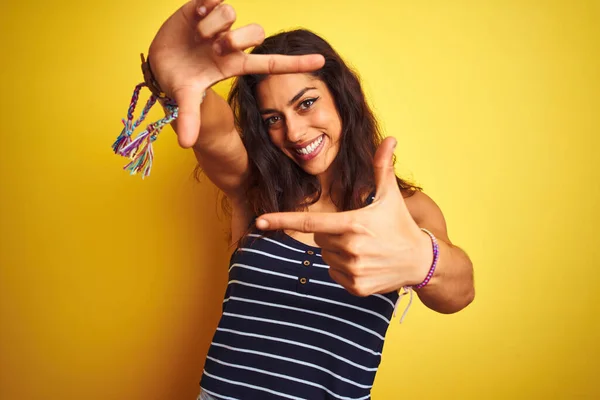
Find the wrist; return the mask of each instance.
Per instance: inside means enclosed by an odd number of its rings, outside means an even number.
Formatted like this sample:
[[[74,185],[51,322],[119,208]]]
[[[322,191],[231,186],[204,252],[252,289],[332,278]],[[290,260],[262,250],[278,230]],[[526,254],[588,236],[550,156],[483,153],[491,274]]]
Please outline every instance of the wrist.
[[[151,92],[153,94],[159,99],[162,99],[166,98],[166,94],[161,88],[152,70],[150,60],[150,55],[146,60],[143,54],[144,53],[140,54],[141,60],[141,66],[145,84]]]
[[[416,268],[417,270],[415,282],[412,286],[415,289],[420,289],[429,284],[434,276],[439,258],[439,248],[438,241],[432,233],[425,229],[421,228],[421,233],[422,233],[420,242],[419,251],[420,257],[417,257],[418,261]]]

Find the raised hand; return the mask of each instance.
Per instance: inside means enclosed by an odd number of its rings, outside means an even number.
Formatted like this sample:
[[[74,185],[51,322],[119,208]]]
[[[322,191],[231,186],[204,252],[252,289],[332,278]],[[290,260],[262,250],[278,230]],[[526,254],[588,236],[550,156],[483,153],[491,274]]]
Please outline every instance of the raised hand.
[[[433,260],[432,245],[429,236],[421,230],[410,215],[397,184],[392,159],[393,151],[397,141],[393,138],[386,138],[378,149],[374,161],[376,189],[375,199],[370,205],[358,210],[334,213],[319,213],[303,212],[275,213],[262,215],[256,222],[257,228],[265,230],[289,230],[314,233],[314,240],[322,249],[322,257],[330,266],[329,272],[331,277],[350,292],[359,296],[365,296],[377,293],[387,293],[403,287],[420,284],[427,274]]]
[[[230,29],[236,19],[235,10],[229,5],[220,3],[224,0],[194,0],[187,3],[174,13],[162,26],[150,46],[149,54],[151,67],[155,77],[164,92],[179,104],[178,135],[180,145],[184,147],[192,147],[196,142],[200,126],[200,107],[203,92],[218,81],[234,76],[257,73],[271,74],[276,73],[310,72],[322,67],[325,61],[321,55],[294,56],[272,55],[248,55],[244,50],[262,43],[265,37],[262,27],[256,24],[248,25],[234,30]]]

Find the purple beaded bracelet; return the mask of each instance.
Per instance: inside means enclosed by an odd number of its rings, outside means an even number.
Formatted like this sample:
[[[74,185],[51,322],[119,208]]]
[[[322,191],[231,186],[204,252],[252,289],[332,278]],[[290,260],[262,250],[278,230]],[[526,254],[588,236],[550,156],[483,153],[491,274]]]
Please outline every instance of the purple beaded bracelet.
[[[430,281],[433,276],[438,262],[439,256],[439,246],[436,237],[428,230],[424,228],[420,229],[429,235],[431,239],[433,247],[433,261],[430,269],[426,277],[423,282],[416,286],[415,285],[415,289],[420,289],[426,286]]]

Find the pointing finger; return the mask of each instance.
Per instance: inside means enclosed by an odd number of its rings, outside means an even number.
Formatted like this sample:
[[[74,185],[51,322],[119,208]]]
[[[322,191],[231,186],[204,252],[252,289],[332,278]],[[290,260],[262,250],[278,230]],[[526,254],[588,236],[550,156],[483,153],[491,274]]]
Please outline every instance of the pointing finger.
[[[274,74],[299,73],[315,71],[323,67],[325,61],[323,56],[315,54],[298,56],[272,55],[259,55],[251,54],[247,56],[242,74]]]
[[[308,233],[322,233],[339,234],[351,232],[356,232],[363,229],[360,225],[354,222],[352,218],[352,212],[328,213],[291,212],[287,213],[278,213],[266,214],[257,219],[256,226],[262,230],[290,230]]]
[[[260,45],[265,40],[265,33],[263,28],[257,24],[251,24],[226,33],[215,42],[214,47],[217,54],[222,56],[234,51],[243,51],[251,47]]]

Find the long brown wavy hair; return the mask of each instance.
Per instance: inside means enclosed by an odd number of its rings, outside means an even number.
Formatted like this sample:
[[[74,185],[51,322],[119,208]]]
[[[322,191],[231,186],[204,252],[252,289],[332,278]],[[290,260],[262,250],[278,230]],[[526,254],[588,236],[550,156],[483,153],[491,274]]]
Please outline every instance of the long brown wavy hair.
[[[353,210],[364,206],[365,198],[375,189],[373,160],[377,148],[383,139],[375,117],[366,101],[358,76],[326,41],[311,31],[299,29],[277,34],[268,38],[259,46],[253,49],[252,54],[274,54],[293,55],[322,54],[325,59],[324,67],[310,74],[326,84],[331,93],[340,116],[342,129],[340,148],[332,166],[336,176],[329,191],[333,202],[340,211]],[[257,87],[268,75],[244,75],[235,79],[228,100],[234,112],[236,125],[249,156],[249,176],[246,190],[248,203],[256,216],[266,213],[288,211],[302,211],[319,200],[322,190],[317,177],[308,174],[275,146],[271,141],[258,108]],[[397,177],[398,184],[405,197],[421,189]]]

